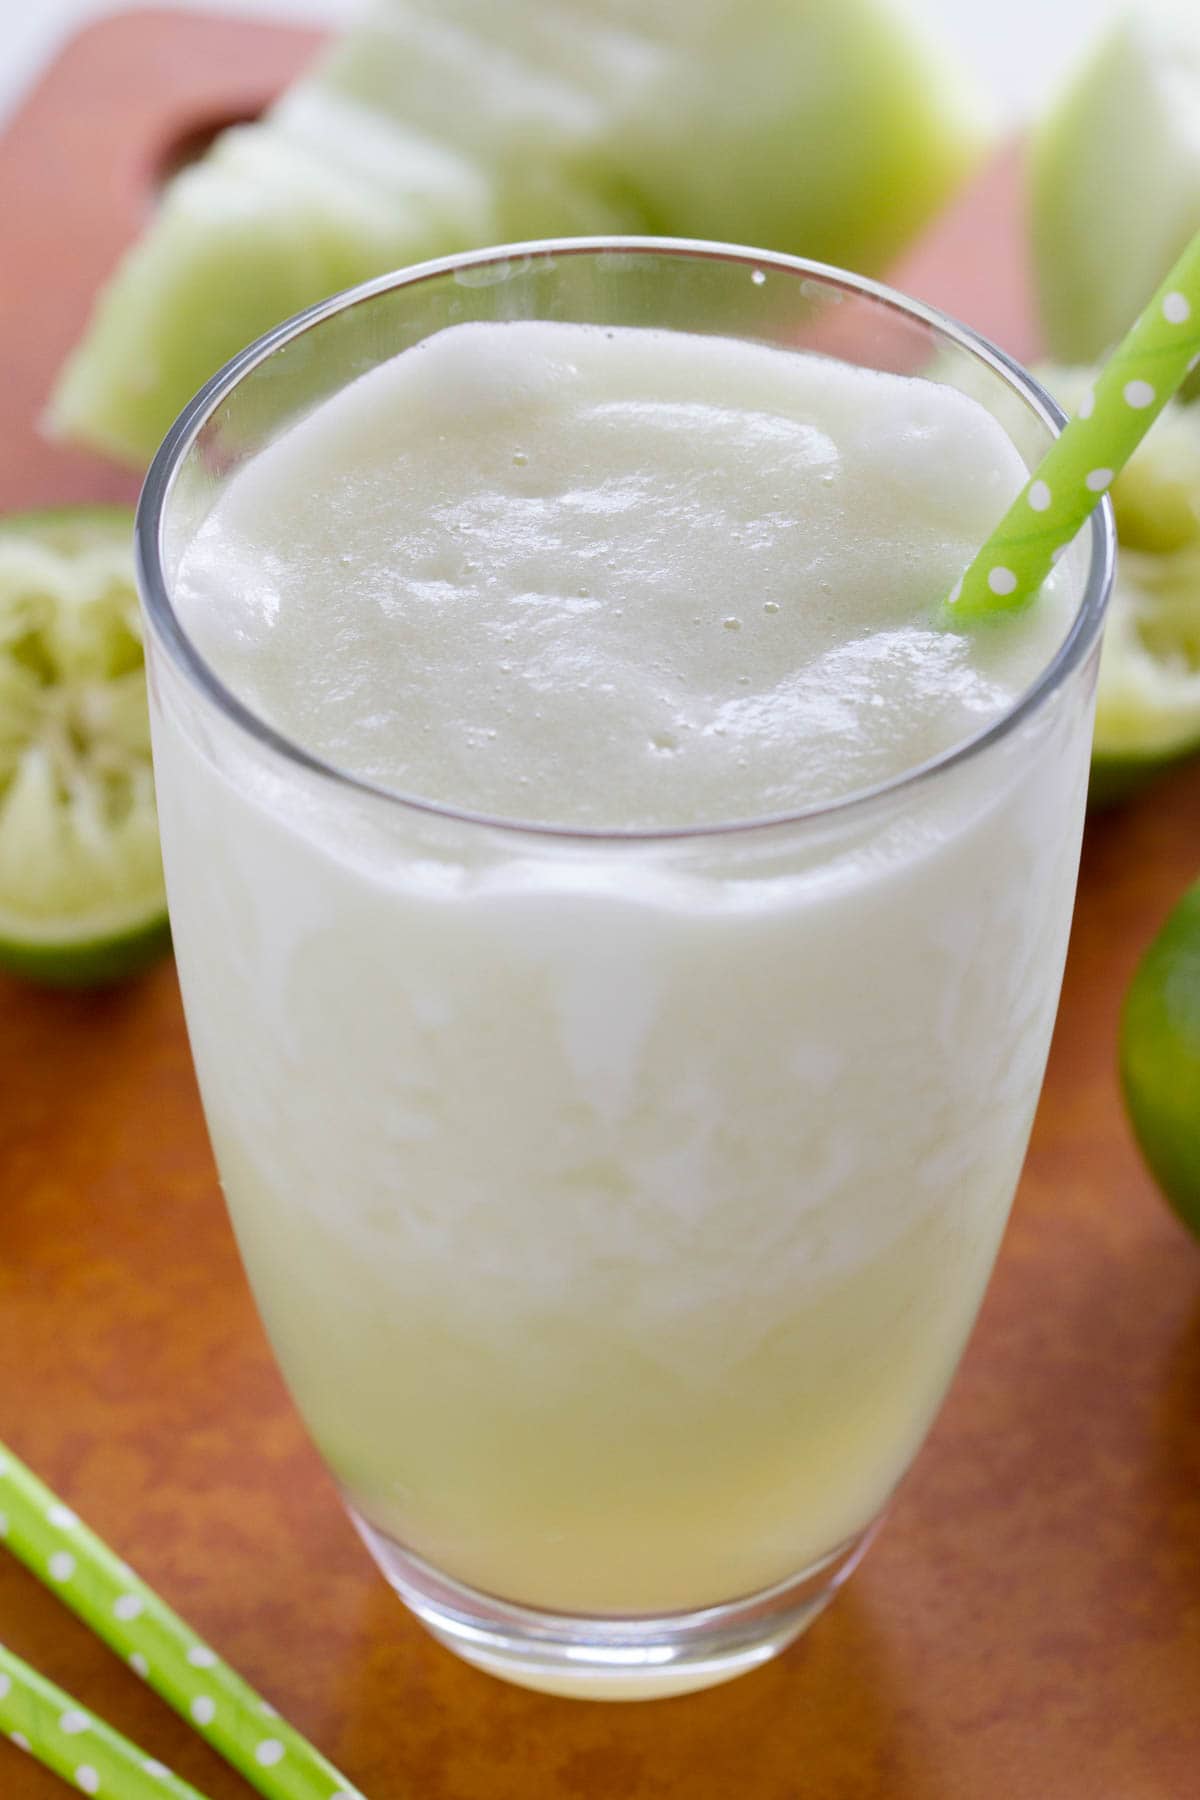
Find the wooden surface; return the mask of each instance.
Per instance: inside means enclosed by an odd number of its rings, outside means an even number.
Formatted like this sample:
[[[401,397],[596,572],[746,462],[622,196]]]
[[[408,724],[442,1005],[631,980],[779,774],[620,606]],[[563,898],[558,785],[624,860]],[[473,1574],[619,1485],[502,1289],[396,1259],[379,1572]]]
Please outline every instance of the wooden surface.
[[[508,1688],[464,1667],[428,1640],[386,1589],[356,1541],[286,1399],[242,1282],[204,1134],[170,966],[120,993],[74,998],[0,984],[0,1433],[376,1800],[1178,1800],[1200,1792],[1200,1253],[1154,1195],[1124,1126],[1112,1067],[1117,1004],[1139,949],[1200,862],[1200,764],[1090,828],[1062,1012],[1027,1172],[981,1321],[952,1394],[879,1542],[834,1608],[776,1665],[708,1695],[626,1709],[567,1703]],[[72,43],[0,143],[0,394],[0,506],[129,494],[128,478],[38,441],[33,425],[55,365],[82,322],[91,291],[150,201],[155,171],[190,132],[254,108],[298,67],[312,42],[303,35],[175,14],[106,21]],[[250,1791],[12,1560],[0,1556],[0,1636],[219,1800]],[[1015,183],[1005,164],[904,269],[913,290],[965,313],[1020,353],[1031,347],[1019,267],[1010,260]],[[0,1741],[3,1800],[51,1800],[64,1791],[52,1777]]]

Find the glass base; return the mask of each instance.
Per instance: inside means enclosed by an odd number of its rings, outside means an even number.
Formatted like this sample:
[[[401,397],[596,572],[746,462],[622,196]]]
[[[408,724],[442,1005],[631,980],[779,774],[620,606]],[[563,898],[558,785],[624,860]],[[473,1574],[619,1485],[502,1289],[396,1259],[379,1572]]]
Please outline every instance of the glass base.
[[[350,1517],[387,1580],[436,1639],[463,1659],[490,1674],[525,1687],[573,1698],[600,1700],[640,1700],[676,1696],[715,1685],[757,1668],[783,1650],[818,1616],[863,1556],[878,1526],[878,1519],[818,1562],[783,1583],[735,1601],[697,1611],[624,1618],[556,1614],[519,1606],[474,1590],[442,1574],[372,1526],[350,1507]]]

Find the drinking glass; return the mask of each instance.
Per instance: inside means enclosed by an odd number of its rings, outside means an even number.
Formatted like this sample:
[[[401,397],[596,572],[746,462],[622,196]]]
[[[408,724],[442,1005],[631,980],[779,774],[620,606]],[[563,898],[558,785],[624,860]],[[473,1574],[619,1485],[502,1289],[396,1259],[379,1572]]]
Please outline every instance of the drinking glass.
[[[158,801],[179,975],[207,1122],[246,1269],[289,1388],[366,1544],[391,1584],[438,1639],[483,1669],[550,1692],[618,1698],[674,1694],[726,1679],[773,1656],[822,1609],[859,1559],[938,1409],[974,1320],[1010,1207],[1044,1070],[1067,942],[1084,808],[1099,635],[1114,559],[1107,502],[1060,560],[1073,617],[1052,660],[1016,705],[969,740],[868,790],[768,818],[714,819],[689,830],[584,830],[481,816],[364,781],[286,737],[204,662],[172,602],[178,561],[231,477],[325,398],[430,333],[465,320],[546,319],[706,333],[814,350],[963,388],[1000,418],[1029,464],[1043,452],[1062,416],[1030,377],[966,328],[866,280],[783,256],[673,240],[572,241],[467,254],[390,276],[316,306],[247,349],[210,382],[172,429],[147,478],[138,523]]]

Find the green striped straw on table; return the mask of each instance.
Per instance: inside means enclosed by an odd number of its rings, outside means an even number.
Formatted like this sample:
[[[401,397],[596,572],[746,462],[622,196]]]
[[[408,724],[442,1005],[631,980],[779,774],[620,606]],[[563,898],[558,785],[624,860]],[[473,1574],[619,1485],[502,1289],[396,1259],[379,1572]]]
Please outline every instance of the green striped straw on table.
[[[1020,608],[1034,596],[1060,553],[1069,545],[1200,356],[1200,237],[1197,233],[1100,373],[1090,394],[1058,436],[1029,481],[947,598],[945,611],[952,622],[983,619]]]
[[[0,1536],[5,1546],[268,1800],[364,1800],[364,1796],[297,1731],[284,1720],[11,1452],[0,1444]],[[20,1734],[31,1753],[62,1774],[72,1751],[63,1745],[63,1715],[89,1716],[48,1684],[10,1655],[1,1666],[8,1682],[0,1701],[0,1724]],[[101,1742],[117,1757],[125,1741],[104,1728],[105,1738],[93,1733],[96,1756],[79,1756],[66,1776],[82,1791],[135,1800],[152,1791],[194,1796],[196,1791],[177,1781],[174,1789],[136,1787],[126,1772],[110,1787],[99,1786]]]

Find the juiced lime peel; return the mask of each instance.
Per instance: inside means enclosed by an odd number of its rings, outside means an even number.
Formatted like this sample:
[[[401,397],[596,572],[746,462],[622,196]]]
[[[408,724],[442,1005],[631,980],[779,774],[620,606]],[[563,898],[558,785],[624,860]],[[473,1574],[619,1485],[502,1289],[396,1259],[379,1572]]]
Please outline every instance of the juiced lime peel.
[[[1141,960],[1126,998],[1120,1029],[1120,1071],[1126,1103],[1138,1142],[1163,1192],[1188,1227],[1200,1237],[1200,881],[1179,902]]]
[[[1118,799],[1147,775],[1200,748],[1200,406],[1171,403],[1111,487],[1121,549],[1117,577],[1105,631],[1099,675],[1092,792],[1094,800]],[[1036,372],[1067,412],[1075,413],[1085,401],[1095,374],[1093,369],[1045,365]]]
[[[878,270],[946,199],[984,149],[980,104],[959,70],[948,69],[889,0],[456,0],[378,0],[366,15],[260,123],[225,132],[206,158],[170,183],[155,219],[101,296],[86,336],[64,368],[47,416],[52,431],[143,464],[179,409],[208,375],[252,338],[306,305],[380,272],[453,251],[539,236],[648,231],[746,242]]]
[[[57,985],[87,984],[118,979],[159,955],[169,942],[150,759],[147,703],[132,560],[132,517],[126,509],[70,508],[0,518],[0,966]]]

